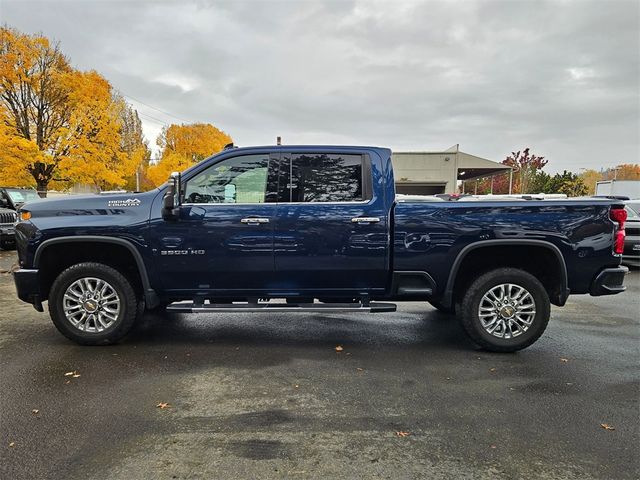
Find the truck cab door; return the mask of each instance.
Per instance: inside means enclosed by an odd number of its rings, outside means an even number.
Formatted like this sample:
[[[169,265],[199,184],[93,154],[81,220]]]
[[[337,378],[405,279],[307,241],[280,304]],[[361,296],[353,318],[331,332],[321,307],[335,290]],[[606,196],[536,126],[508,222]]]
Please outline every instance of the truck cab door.
[[[180,207],[180,215],[178,221],[166,221],[159,225],[157,235],[157,266],[162,275],[165,290],[186,295],[237,296],[261,295],[267,290],[273,279],[274,264],[273,249],[273,228],[276,208],[275,195],[269,195],[269,190],[275,190],[277,184],[278,166],[277,154],[259,153],[227,157],[185,178],[183,184],[183,201]]]
[[[316,297],[323,296],[354,297],[384,293],[388,277],[389,231],[389,217],[385,199],[374,191],[374,183],[382,178],[380,158],[351,150],[346,152],[282,152],[279,174],[277,211],[274,228],[275,281],[280,291],[289,291]]]

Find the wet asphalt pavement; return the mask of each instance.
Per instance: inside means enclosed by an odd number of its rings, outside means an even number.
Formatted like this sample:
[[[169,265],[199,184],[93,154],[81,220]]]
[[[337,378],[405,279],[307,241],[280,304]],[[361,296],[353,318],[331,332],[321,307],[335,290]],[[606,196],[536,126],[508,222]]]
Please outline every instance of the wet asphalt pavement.
[[[490,478],[627,479],[640,478],[640,271],[627,276],[628,292],[614,297],[572,296],[566,308],[554,308],[548,330],[535,345],[517,354],[489,354],[469,345],[456,322],[421,303],[403,304],[395,314],[285,314],[147,315],[125,342],[113,347],[79,347],[58,334],[47,316],[16,300],[11,275],[0,272],[0,478],[5,479],[370,478]],[[8,269],[15,260],[14,252],[0,252],[0,271]]]

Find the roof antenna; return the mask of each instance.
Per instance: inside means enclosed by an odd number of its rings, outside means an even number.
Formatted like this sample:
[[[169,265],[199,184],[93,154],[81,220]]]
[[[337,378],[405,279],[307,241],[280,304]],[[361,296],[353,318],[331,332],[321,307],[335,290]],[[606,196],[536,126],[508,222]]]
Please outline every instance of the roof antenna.
[[[281,136],[277,136],[277,144],[279,147],[282,143],[281,140]]]

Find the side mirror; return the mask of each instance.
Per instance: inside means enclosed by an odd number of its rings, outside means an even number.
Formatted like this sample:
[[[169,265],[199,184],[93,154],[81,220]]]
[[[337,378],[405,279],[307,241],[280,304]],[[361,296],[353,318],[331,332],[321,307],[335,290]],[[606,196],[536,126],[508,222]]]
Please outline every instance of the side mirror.
[[[9,203],[8,203],[7,199],[3,198],[0,198],[0,208],[7,208],[9,207]]]
[[[163,198],[162,217],[165,220],[171,220],[176,221],[179,217],[180,203],[179,199],[181,188],[181,178],[180,173],[176,172],[171,174],[168,183],[169,185]]]

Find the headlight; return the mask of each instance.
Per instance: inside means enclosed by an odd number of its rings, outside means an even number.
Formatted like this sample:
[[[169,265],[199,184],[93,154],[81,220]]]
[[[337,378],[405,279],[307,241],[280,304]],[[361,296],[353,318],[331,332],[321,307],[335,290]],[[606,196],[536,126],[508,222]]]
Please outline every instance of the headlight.
[[[31,217],[32,216],[30,211],[22,210],[21,209],[19,216],[20,214],[20,220],[23,221],[28,221]]]

